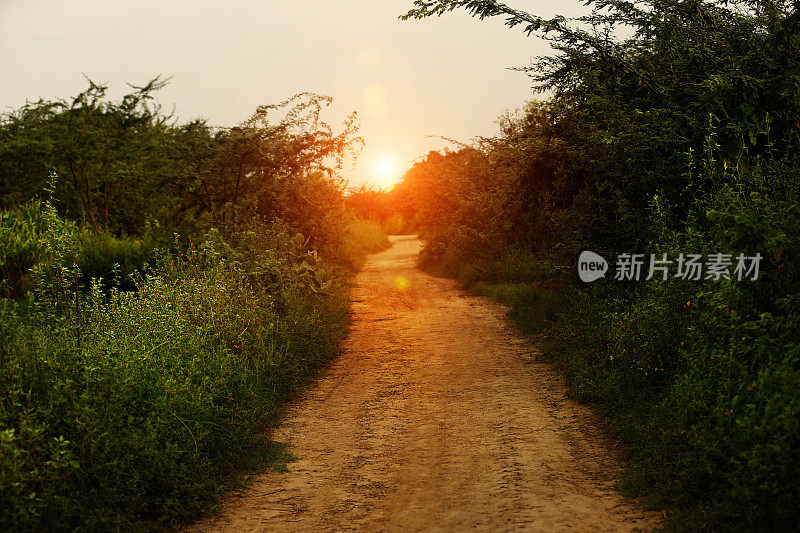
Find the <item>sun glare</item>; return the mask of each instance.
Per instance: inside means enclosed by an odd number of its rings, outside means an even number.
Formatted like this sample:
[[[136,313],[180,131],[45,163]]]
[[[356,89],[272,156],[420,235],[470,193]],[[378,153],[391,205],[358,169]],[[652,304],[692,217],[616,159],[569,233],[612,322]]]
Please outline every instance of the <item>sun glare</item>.
[[[385,188],[395,184],[398,178],[398,167],[394,159],[385,155],[377,160],[375,166],[375,181],[378,186],[382,188]]]

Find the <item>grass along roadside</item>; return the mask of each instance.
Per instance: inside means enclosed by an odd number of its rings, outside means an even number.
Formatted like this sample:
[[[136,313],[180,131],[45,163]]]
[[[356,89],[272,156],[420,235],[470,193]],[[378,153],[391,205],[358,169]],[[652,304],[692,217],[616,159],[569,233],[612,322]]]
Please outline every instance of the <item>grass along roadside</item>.
[[[310,378],[321,363],[333,356],[347,330],[348,295],[347,269],[330,263],[296,239],[273,228],[270,234],[243,233],[234,248],[214,229],[195,249],[185,253],[158,253],[155,264],[132,278],[136,290],[120,290],[114,281],[92,280],[88,287],[81,287],[82,276],[74,257],[75,235],[48,206],[43,257],[32,272],[34,290],[23,300],[0,299],[0,390],[0,486],[3,494],[0,521],[12,530],[132,530],[158,528],[194,517],[210,507],[220,493],[240,481],[242,474],[284,457],[286,452],[268,441],[264,430],[277,422],[287,398]],[[349,236],[360,240],[346,245],[362,254],[384,246],[368,225]]]

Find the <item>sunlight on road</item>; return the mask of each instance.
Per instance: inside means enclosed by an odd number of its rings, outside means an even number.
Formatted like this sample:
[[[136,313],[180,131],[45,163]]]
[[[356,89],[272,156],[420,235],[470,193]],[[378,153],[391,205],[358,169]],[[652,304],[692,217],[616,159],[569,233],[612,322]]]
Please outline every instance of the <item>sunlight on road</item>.
[[[410,285],[410,281],[407,277],[403,276],[397,276],[394,281],[394,286],[397,291],[401,292],[405,292],[409,289]]]

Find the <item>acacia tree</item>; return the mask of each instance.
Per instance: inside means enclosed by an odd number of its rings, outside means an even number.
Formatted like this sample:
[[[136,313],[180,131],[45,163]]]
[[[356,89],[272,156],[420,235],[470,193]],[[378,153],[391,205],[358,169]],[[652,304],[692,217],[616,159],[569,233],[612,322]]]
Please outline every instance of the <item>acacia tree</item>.
[[[656,194],[674,211],[676,221],[685,218],[697,199],[721,188],[730,178],[729,168],[742,169],[762,164],[764,159],[781,160],[781,165],[796,166],[800,137],[797,119],[800,106],[800,14],[790,1],[588,0],[593,12],[573,20],[560,16],[546,19],[493,0],[417,0],[404,19],[432,17],[462,8],[479,19],[502,17],[508,26],[548,40],[556,52],[520,68],[534,79],[537,89],[553,91],[542,118],[534,118],[529,111],[524,133],[504,136],[500,144],[521,148],[526,155],[519,160],[520,191],[526,191],[529,199],[517,216],[548,207],[537,200],[553,198],[552,209],[570,209],[569,220],[546,213],[543,219],[567,221],[567,227],[545,229],[567,239],[567,234],[579,235],[584,244],[614,249],[642,245],[652,237],[639,221],[647,218]],[[782,179],[774,172],[771,180]],[[547,147],[557,145],[557,153]]]
[[[167,80],[155,79],[115,102],[106,97],[107,87],[90,81],[89,88],[71,100],[35,101],[0,118],[0,209],[23,204],[43,191],[53,171],[58,178],[53,195],[62,213],[100,232],[140,234],[151,218],[170,228],[191,234],[214,225],[236,225],[244,219],[283,220],[306,231],[332,223],[332,214],[343,208],[341,167],[346,153],[357,154],[363,144],[354,113],[346,119],[341,131],[337,132],[321,118],[322,111],[331,104],[332,98],[309,93],[298,94],[278,104],[261,106],[244,122],[233,128],[214,128],[201,119],[178,126],[153,103],[153,93],[165,86]]]
[[[352,112],[338,132],[322,119],[322,111],[332,103],[332,98],[311,93],[301,93],[277,104],[260,106],[247,120],[232,128],[213,128],[200,121],[181,127],[177,135],[182,168],[171,186],[182,201],[175,217],[205,225],[225,226],[235,228],[254,220],[266,222],[280,220],[308,236],[320,247],[333,247],[330,241],[344,235],[344,184],[341,172],[346,153],[357,156],[364,142],[358,135],[357,115]]]
[[[259,106],[252,116],[236,127],[220,129],[212,136],[213,155],[207,163],[207,169],[197,174],[196,200],[217,222],[236,221],[237,217],[259,215],[267,218],[286,215],[284,196],[294,182],[299,182],[321,173],[334,182],[341,184],[340,170],[347,151],[357,153],[364,141],[357,134],[357,125],[355,112],[348,117],[341,132],[335,134],[330,125],[321,119],[321,111],[332,103],[332,98],[309,93],[301,93],[277,104]],[[284,116],[273,119],[282,110]]]
[[[156,78],[141,86],[130,86],[134,91],[115,102],[106,98],[107,86],[89,80],[89,87],[71,100],[36,101],[4,115],[0,121],[0,205],[7,207],[25,202],[42,191],[53,171],[58,177],[54,193],[61,210],[98,231],[139,232],[148,217],[158,213],[161,205],[166,201],[157,184],[170,172],[170,117],[162,114],[159,107],[152,103],[153,93],[166,85],[167,80]]]

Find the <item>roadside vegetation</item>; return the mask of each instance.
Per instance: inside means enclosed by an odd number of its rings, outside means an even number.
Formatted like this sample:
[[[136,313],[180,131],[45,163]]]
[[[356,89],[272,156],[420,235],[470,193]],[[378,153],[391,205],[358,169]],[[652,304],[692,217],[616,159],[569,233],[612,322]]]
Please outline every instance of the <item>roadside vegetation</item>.
[[[800,14],[793,3],[781,1],[588,1],[595,11],[581,20],[543,19],[492,1],[418,1],[406,18],[426,18],[462,8],[478,18],[500,17],[510,27],[551,40],[556,53],[524,69],[549,96],[499,118],[500,134],[451,151],[433,152],[414,165],[384,200],[410,216],[425,242],[419,264],[430,271],[459,279],[465,286],[510,305],[512,317],[526,333],[540,335],[544,355],[566,374],[573,393],[603,413],[631,452],[632,464],[621,486],[667,511],[667,530],[792,530],[800,521],[800,399],[800,159]],[[647,264],[639,282],[613,280],[614,258],[621,253],[668,254],[762,254],[758,280],[681,280],[672,276],[645,281]],[[611,273],[590,285],[578,281],[577,260],[581,250],[591,250],[611,261]]]
[[[360,148],[354,116],[336,133],[319,116],[331,100],[312,94],[299,95],[277,105],[260,107],[250,118],[234,128],[213,128],[201,121],[179,124],[152,105],[152,94],[164,84],[158,78],[117,101],[107,99],[104,86],[93,83],[73,100],[34,102],[0,118],[0,477],[0,522],[10,531],[132,530],[160,529],[208,510],[222,490],[236,484],[250,468],[281,459],[285,450],[268,441],[266,429],[275,424],[287,399],[336,351],[347,327],[347,279],[366,254],[389,246],[378,223],[359,219],[348,206],[339,170],[344,153]]]

